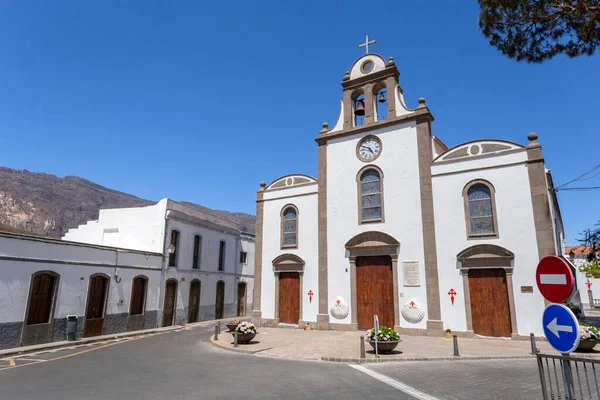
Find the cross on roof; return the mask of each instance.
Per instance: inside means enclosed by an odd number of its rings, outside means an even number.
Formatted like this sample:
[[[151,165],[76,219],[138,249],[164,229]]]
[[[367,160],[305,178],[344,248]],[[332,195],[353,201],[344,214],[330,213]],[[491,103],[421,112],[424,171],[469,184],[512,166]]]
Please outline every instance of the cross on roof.
[[[369,37],[367,33],[365,43],[361,44],[358,45],[359,48],[364,47],[366,48],[366,54],[370,53],[369,52],[369,44],[373,44],[376,43],[376,40],[369,41]]]

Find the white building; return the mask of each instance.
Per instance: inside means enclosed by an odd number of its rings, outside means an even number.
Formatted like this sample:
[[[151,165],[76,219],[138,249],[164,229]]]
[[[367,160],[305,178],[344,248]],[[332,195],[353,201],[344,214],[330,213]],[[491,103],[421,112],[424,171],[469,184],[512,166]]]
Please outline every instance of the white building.
[[[546,255],[562,254],[563,227],[550,173],[546,168],[536,134],[530,134],[527,146],[498,139],[484,139],[460,144],[449,149],[431,133],[433,116],[422,97],[414,110],[406,106],[398,79],[399,73],[392,58],[387,61],[377,54],[367,54],[356,61],[342,80],[343,96],[338,120],[331,129],[326,122],[317,137],[318,179],[301,174],[284,176],[267,185],[263,181],[257,193],[257,217],[254,302],[253,318],[256,323],[267,326],[311,324],[319,329],[355,330],[372,327],[375,313],[382,325],[394,327],[402,333],[438,336],[446,329],[463,336],[481,335],[520,338],[532,332],[542,336],[541,317],[545,304],[535,285],[535,266]]]
[[[587,258],[591,251],[591,246],[579,245],[581,246],[565,246],[565,254],[573,264],[577,267],[577,271],[575,276],[576,280],[577,288],[580,294],[581,302],[585,310],[586,309],[591,309],[590,304],[594,304],[594,299],[598,300],[596,306],[600,306],[600,279],[587,278],[583,273],[579,272],[578,268],[588,262]]]
[[[100,210],[98,220],[91,221],[67,232],[63,239],[78,242],[113,246],[165,254],[163,269],[163,295],[159,302],[159,320],[162,326],[245,315],[251,310],[251,295],[253,288],[254,234],[242,232],[238,224],[205,211],[164,198],[154,206]]]
[[[161,293],[163,256],[159,253],[98,246],[9,233],[0,233],[0,349],[66,340],[66,315],[78,316],[77,338],[152,328],[156,327]]]

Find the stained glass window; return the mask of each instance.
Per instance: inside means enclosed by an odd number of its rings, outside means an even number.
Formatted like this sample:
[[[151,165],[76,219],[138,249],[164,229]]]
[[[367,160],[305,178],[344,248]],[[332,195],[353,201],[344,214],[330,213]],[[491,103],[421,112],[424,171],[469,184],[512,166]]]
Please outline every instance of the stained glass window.
[[[362,174],[361,179],[362,221],[376,221],[382,219],[381,182],[380,173],[373,169],[369,169]]]
[[[297,245],[297,215],[296,211],[293,207],[289,207],[284,210],[283,216],[283,245],[284,247]]]
[[[491,194],[490,189],[487,185],[481,184],[475,184],[468,189],[468,200],[471,235],[485,235],[494,234],[494,225]]]

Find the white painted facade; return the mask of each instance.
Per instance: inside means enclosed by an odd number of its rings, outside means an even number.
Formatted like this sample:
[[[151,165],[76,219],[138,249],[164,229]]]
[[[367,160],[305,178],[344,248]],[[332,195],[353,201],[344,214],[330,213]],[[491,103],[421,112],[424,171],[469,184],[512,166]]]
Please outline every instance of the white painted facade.
[[[397,263],[394,287],[398,309],[394,311],[398,328],[417,334],[439,334],[445,328],[466,336],[473,336],[471,301],[478,293],[468,296],[469,269],[502,269],[506,279],[510,326],[508,336],[515,338],[528,337],[530,332],[542,337],[541,317],[545,304],[535,284],[535,270],[541,255],[563,254],[563,227],[550,173],[545,169],[536,135],[530,135],[528,146],[499,140],[484,139],[461,144],[449,149],[431,133],[432,117],[422,98],[416,110],[406,107],[393,60],[386,62],[378,55],[369,54],[358,59],[342,82],[344,93],[338,120],[331,130],[325,123],[317,139],[319,146],[319,175],[327,182],[324,186],[317,179],[298,174],[279,178],[269,185],[262,184],[257,196],[258,235],[263,235],[256,267],[261,269],[260,306],[253,310],[255,321],[266,325],[278,323],[278,272],[274,262],[283,254],[295,254],[304,262],[303,269],[299,269],[302,292],[299,325],[306,323],[325,329],[356,329],[356,310],[351,310],[357,295],[353,293],[354,256],[350,255],[350,240],[371,233],[388,235],[395,240]],[[463,194],[470,182],[483,181],[493,189],[495,234],[479,237],[470,234],[468,208]],[[382,177],[383,220],[373,223],[360,222],[359,176],[365,167],[380,169]],[[365,98],[367,122],[362,126],[348,115],[355,106],[356,96],[382,86],[387,88],[387,101],[393,96],[393,106],[388,105],[388,120],[377,121],[377,91]],[[297,248],[285,248],[282,241],[282,211],[291,204],[298,210]],[[367,136],[375,136],[381,144],[381,151],[373,160],[365,161],[358,157],[358,144]],[[399,310],[415,301],[426,312],[422,319],[410,317],[408,321]],[[418,266],[419,284],[404,285],[404,263]],[[351,311],[339,320],[340,314],[328,312],[338,299],[349,305]],[[326,309],[318,304],[322,295],[318,289],[321,282],[321,291],[326,291]],[[363,243],[365,249],[381,250],[382,244]],[[322,220],[327,228],[325,240],[318,242],[323,230],[318,227]],[[325,258],[325,274],[319,272],[319,259]],[[366,73],[362,68],[372,61],[372,70]],[[319,208],[320,195],[327,199],[323,208]],[[430,278],[435,261],[437,278]],[[314,293],[312,303],[307,299],[309,289]],[[456,291],[453,304],[447,292]],[[483,256],[488,264],[480,264]]]
[[[137,276],[144,276],[148,279],[145,306],[146,320],[144,324],[146,328],[156,328],[161,289],[162,254],[92,245],[6,233],[0,233],[0,332],[0,348],[18,347],[21,343],[23,327],[27,314],[28,299],[31,289],[32,275],[41,271],[50,271],[58,275],[58,285],[51,319],[53,324],[52,337],[54,341],[66,340],[64,325],[66,315],[75,315],[79,318],[78,325],[79,337],[83,327],[91,275],[100,274],[109,277],[108,295],[106,300],[105,323],[103,331],[107,334],[121,332],[124,325],[127,329],[127,317],[130,307],[132,279]]]
[[[252,301],[254,260],[254,235],[250,233],[243,233],[237,224],[233,222],[196,208],[168,199],[163,199],[155,205],[146,207],[101,210],[97,221],[91,221],[67,232],[63,239],[85,243],[102,244],[108,243],[121,247],[158,252],[165,255],[163,270],[163,283],[172,278],[177,281],[177,298],[175,323],[182,324],[188,320],[190,285],[193,280],[200,280],[200,307],[198,320],[214,319],[216,312],[216,300],[217,282],[223,281],[225,285],[223,317],[238,316],[238,285],[241,281],[246,284],[245,307],[244,314],[250,313]],[[169,266],[168,248],[173,230],[179,231],[175,266]],[[200,236],[200,243],[198,268],[193,268],[194,236]],[[221,241],[225,243],[223,270],[219,270],[219,254]],[[246,263],[241,262],[241,251],[247,252]],[[162,297],[160,307],[164,306]]]

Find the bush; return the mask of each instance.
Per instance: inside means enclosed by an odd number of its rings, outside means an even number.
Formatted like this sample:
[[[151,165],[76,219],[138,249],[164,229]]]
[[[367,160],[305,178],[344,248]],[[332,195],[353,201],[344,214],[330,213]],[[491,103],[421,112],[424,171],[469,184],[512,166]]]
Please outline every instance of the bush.
[[[244,334],[248,333],[248,334],[257,332],[256,327],[253,323],[249,322],[242,322],[236,327],[235,332],[239,333],[240,334]]]
[[[387,341],[396,341],[400,339],[400,335],[394,330],[390,328],[384,326],[380,326],[379,331],[377,335],[377,340],[382,342]],[[375,341],[375,334],[374,329],[369,329],[367,332],[367,340],[371,341]]]

